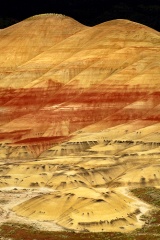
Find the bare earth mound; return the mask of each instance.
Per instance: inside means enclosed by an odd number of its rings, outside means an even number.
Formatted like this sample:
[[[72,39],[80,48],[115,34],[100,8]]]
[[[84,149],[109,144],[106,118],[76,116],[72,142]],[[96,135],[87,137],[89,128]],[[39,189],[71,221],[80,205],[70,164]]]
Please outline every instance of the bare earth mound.
[[[152,207],[136,198],[128,191],[134,187],[160,186],[160,93],[159,89],[160,63],[160,34],[154,30],[140,24],[120,19],[111,21],[92,27],[87,27],[68,17],[60,15],[48,14],[33,17],[3,30],[0,33],[1,64],[0,73],[0,183],[1,190],[0,209],[5,221],[14,220],[34,223],[41,228],[43,223],[53,225],[53,230],[62,228],[79,231],[98,231],[128,232],[140,227],[144,224],[140,219],[141,215],[148,211]],[[11,195],[15,199],[21,196],[21,201],[11,201]],[[4,202],[5,197],[9,202]]]

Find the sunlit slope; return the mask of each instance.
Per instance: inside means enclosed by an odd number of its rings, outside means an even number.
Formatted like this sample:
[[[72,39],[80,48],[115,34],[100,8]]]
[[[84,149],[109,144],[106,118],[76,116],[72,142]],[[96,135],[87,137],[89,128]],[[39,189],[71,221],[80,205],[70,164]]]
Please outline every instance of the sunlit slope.
[[[7,87],[7,82],[11,88],[11,86],[16,88],[26,86],[28,81],[25,71],[32,75],[29,77],[30,81],[49,71],[46,76],[51,78],[53,74],[53,80],[58,80],[60,79],[54,79],[54,75],[55,71],[61,69],[63,74],[63,68],[68,66],[68,73],[72,71],[76,71],[78,67],[76,68],[74,64],[77,60],[77,65],[79,62],[79,69],[83,61],[85,65],[85,60],[90,60],[91,59],[96,61],[95,57],[96,58],[100,59],[107,56],[109,52],[112,53],[116,50],[127,48],[138,47],[140,52],[145,50],[145,53],[152,50],[159,45],[159,33],[153,30],[142,25],[125,20],[116,20],[112,21],[89,28],[82,25],[79,26],[78,23],[73,20],[73,24],[78,25],[77,27],[80,32],[73,35],[73,29],[67,29],[69,34],[73,36],[50,49],[45,53],[41,54],[17,69],[16,73],[12,75],[5,79],[5,83],[1,84]],[[54,24],[62,30],[59,35],[64,35],[62,31],[66,31],[66,26],[62,24],[68,18],[63,16],[62,18],[66,19],[60,22],[62,26]],[[16,80],[19,72],[24,74],[23,78],[20,82]],[[42,40],[39,45],[37,42],[37,47],[43,44],[47,51],[46,43]],[[54,42],[49,38],[46,39],[50,42],[50,47],[54,46]],[[60,66],[56,67],[56,65],[67,59],[67,62]],[[58,33],[54,32],[55,39],[57,39]],[[56,20],[54,18],[61,18],[62,16],[55,16],[52,20]],[[71,60],[67,58],[70,58],[73,54],[77,54],[71,58]],[[40,71],[39,75],[36,75],[38,70]],[[8,81],[11,76],[12,82]],[[42,14],[41,19],[45,19]],[[72,23],[72,19],[67,20]],[[32,23],[34,27],[36,23]],[[144,47],[149,48],[148,51]],[[131,49],[132,52],[136,49]],[[52,72],[51,68],[54,68]],[[37,38],[39,39],[37,33]],[[66,80],[61,80],[63,82]],[[23,80],[25,77],[25,81]]]
[[[54,14],[45,14],[41,15],[38,15],[27,19],[21,22],[0,31],[0,52],[1,50],[0,59],[0,63],[1,67],[0,70],[1,76],[0,74],[0,79],[11,73],[19,66],[24,63],[58,43],[63,40],[81,30],[85,28],[83,25],[68,17],[62,15]]]
[[[125,198],[120,192],[110,191],[110,189],[100,188],[90,188],[80,187],[78,188],[73,188],[72,190],[62,191],[64,192],[59,191],[49,195],[45,195],[41,197],[35,198],[15,208],[16,211],[23,216],[28,217],[35,219],[48,220],[48,219],[53,220],[60,225],[64,226],[68,229],[74,229],[80,231],[88,230],[89,231],[119,231],[120,228],[122,231],[131,230],[135,227],[139,227],[136,221],[136,217],[139,213],[135,206],[133,206],[134,200],[125,196]],[[124,230],[124,224],[127,228]],[[34,207],[34,212],[32,211]]]
[[[0,82],[0,187],[12,187],[35,188],[40,189],[41,194],[13,208],[18,215],[43,221],[53,221],[65,228],[81,231],[129,231],[141,226],[140,216],[149,208],[146,204],[137,200],[126,192],[133,187],[160,186],[160,88],[160,36],[158,32],[143,25],[126,20],[114,20],[91,27],[84,26],[69,18],[55,15],[42,15],[27,20],[4,31],[18,28],[21,32],[21,26],[31,23],[28,34],[24,39],[22,45],[27,46],[24,58],[20,57],[16,64],[16,57],[23,55],[20,48],[14,46],[18,55],[11,53],[11,57],[6,63],[3,54],[1,58],[5,65],[1,69],[4,75]],[[36,35],[36,47],[32,54],[33,35],[37,21],[50,22],[53,28],[46,34],[46,43],[39,39],[45,37]],[[56,191],[49,194],[43,194],[43,188],[49,188]],[[5,73],[5,67],[9,68],[11,65],[12,71]],[[25,45],[25,41],[30,41],[29,45]]]
[[[160,40],[159,33],[145,26],[125,20],[116,20],[104,23],[91,28],[85,28],[79,32],[74,34],[30,60],[21,66],[14,72],[1,80],[1,107],[2,111],[1,118],[1,129],[3,141],[9,141],[34,145],[42,143],[51,145],[58,140],[64,140],[70,138],[73,133],[87,126],[103,121],[112,121],[113,125],[118,119],[121,123],[131,120],[140,119],[153,120],[158,121],[159,117],[157,111],[154,111],[159,102],[159,95],[158,91],[159,81],[159,44]],[[65,17],[55,16],[58,20]],[[42,146],[39,153],[44,150]]]

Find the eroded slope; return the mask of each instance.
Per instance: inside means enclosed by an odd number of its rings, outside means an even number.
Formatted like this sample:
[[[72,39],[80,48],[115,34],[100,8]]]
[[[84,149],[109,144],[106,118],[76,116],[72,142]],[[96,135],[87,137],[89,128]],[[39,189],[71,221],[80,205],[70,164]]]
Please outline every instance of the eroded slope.
[[[96,231],[129,231],[141,226],[140,216],[149,209],[148,205],[135,199],[127,192],[130,187],[159,186],[160,176],[159,150],[160,146],[159,136],[160,96],[159,87],[160,63],[160,37],[159,33],[145,26],[125,20],[114,20],[89,28],[82,25],[67,17],[49,15],[29,19],[33,25],[38,21],[50,21],[50,28],[54,25],[53,33],[48,30],[52,37],[46,36],[47,42],[41,42],[43,36],[37,34],[36,55],[29,54],[25,60],[21,59],[17,68],[7,75],[2,67],[3,78],[0,83],[1,98],[0,135],[1,142],[0,151],[1,158],[0,163],[0,186],[4,188],[8,187],[39,188],[41,194],[13,208],[16,213],[22,216],[37,220],[54,221],[59,225],[68,229]],[[42,191],[46,187],[56,191],[48,194]],[[23,57],[23,52],[19,49],[15,48]],[[10,58],[6,64],[13,65]],[[11,53],[11,58],[18,55]],[[23,24],[30,24],[24,20]],[[31,51],[31,45],[27,45]],[[13,28],[17,29],[17,24]],[[30,32],[34,32],[31,27]],[[74,22],[74,28],[71,27]]]

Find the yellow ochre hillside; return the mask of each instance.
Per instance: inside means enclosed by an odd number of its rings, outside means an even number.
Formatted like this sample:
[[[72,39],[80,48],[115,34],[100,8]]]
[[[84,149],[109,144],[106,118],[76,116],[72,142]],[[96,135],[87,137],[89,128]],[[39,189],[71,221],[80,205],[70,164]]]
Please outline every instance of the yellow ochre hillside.
[[[50,229],[59,230],[65,229],[79,231],[104,232],[128,232],[140,227],[144,224],[140,217],[152,207],[136,198],[129,191],[134,187],[160,186],[160,33],[146,26],[127,20],[119,19],[110,21],[91,27],[85,26],[71,18],[56,14],[45,14],[35,16],[0,31],[0,176],[0,188],[2,195],[7,201],[5,207],[0,203],[0,223],[9,220],[38,224],[39,228],[43,225]],[[20,197],[17,201],[16,196]]]

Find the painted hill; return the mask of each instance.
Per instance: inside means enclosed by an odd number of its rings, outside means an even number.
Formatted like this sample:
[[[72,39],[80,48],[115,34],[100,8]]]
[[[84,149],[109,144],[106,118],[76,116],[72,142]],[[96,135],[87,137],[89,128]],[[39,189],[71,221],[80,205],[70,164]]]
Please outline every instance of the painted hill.
[[[146,26],[126,20],[119,19],[100,24],[93,27],[86,27],[72,19],[61,15],[41,15],[26,20],[0,32],[0,49],[3,49],[0,59],[1,63],[0,98],[0,143],[1,168],[0,187],[50,188],[56,190],[53,194],[37,196],[15,207],[14,211],[23,216],[28,216],[33,219],[54,220],[57,224],[69,229],[96,231],[129,231],[141,226],[140,216],[147,207],[142,202],[138,203],[125,191],[134,186],[159,186],[160,180],[159,158],[160,101],[159,83],[160,69],[160,34]]]
[[[1,53],[0,57],[1,71],[0,70],[1,75],[1,79],[7,75],[13,72],[16,68],[30,60],[39,54],[47,50],[51,47],[86,27],[74,20],[68,17],[62,15],[54,14],[44,14],[42,15],[38,15],[27,19],[21,22],[11,26],[5,29],[1,30],[0,35],[0,49]]]

